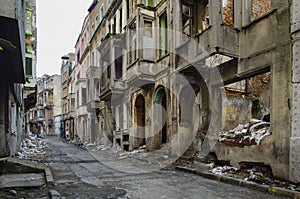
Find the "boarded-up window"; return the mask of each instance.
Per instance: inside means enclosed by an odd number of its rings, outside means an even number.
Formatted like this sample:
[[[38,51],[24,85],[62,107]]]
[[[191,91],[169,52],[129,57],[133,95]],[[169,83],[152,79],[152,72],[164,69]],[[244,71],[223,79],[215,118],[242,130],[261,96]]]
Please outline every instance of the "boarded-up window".
[[[271,0],[252,0],[251,3],[251,20],[253,20],[261,16],[269,11],[270,11],[271,5]]]

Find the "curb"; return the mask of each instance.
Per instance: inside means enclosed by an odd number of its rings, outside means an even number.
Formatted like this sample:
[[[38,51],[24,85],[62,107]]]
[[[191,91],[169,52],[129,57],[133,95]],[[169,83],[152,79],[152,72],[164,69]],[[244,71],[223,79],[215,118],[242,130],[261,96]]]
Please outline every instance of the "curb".
[[[257,190],[270,193],[271,194],[290,197],[297,199],[300,199],[300,192],[298,192],[286,189],[279,187],[275,187],[266,185],[262,185],[251,181],[247,181],[230,177],[215,174],[207,172],[200,172],[195,169],[189,168],[188,167],[176,166],[175,169],[176,170],[189,173],[198,175],[208,179],[214,180],[225,183],[239,186]]]
[[[47,167],[46,169],[45,167],[45,171],[44,169],[45,173],[46,183],[50,185],[54,185],[54,181],[51,170],[49,170],[51,169]]]

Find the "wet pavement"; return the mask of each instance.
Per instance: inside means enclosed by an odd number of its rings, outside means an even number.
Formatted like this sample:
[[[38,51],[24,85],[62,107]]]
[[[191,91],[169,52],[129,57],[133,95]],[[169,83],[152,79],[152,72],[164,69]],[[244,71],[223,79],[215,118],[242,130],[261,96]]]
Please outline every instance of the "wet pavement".
[[[259,191],[218,182],[195,175],[172,170],[158,169],[149,162],[132,158],[116,158],[113,151],[88,149],[63,142],[58,137],[51,137],[46,139],[49,145],[43,157],[33,157],[32,160],[49,166],[52,172],[54,181],[54,185],[48,185],[38,188],[9,188],[0,190],[0,198],[50,198],[49,191],[61,194],[56,198],[130,198],[134,199],[141,198],[198,198],[284,198]]]

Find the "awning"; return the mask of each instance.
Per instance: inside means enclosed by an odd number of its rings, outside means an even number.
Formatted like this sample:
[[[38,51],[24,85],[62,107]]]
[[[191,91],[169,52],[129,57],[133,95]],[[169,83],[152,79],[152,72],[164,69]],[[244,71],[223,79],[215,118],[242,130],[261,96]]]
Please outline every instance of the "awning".
[[[18,20],[1,16],[0,17],[0,67],[1,71],[0,76],[1,80],[7,81],[13,83],[25,83],[25,79],[24,64],[25,55],[22,51],[22,47],[26,44],[20,38],[20,32]]]

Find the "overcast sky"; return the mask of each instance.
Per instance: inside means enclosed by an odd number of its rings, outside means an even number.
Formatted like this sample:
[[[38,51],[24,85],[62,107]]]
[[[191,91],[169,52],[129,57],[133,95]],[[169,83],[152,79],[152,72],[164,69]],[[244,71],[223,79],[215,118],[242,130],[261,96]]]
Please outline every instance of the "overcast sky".
[[[74,47],[77,39],[79,35],[84,18],[88,15],[88,9],[92,2],[92,0],[37,0],[37,35],[38,33],[37,40],[38,43],[37,48],[37,77],[47,74],[51,75],[54,74],[60,74],[61,60],[61,56],[70,52],[74,52]]]

